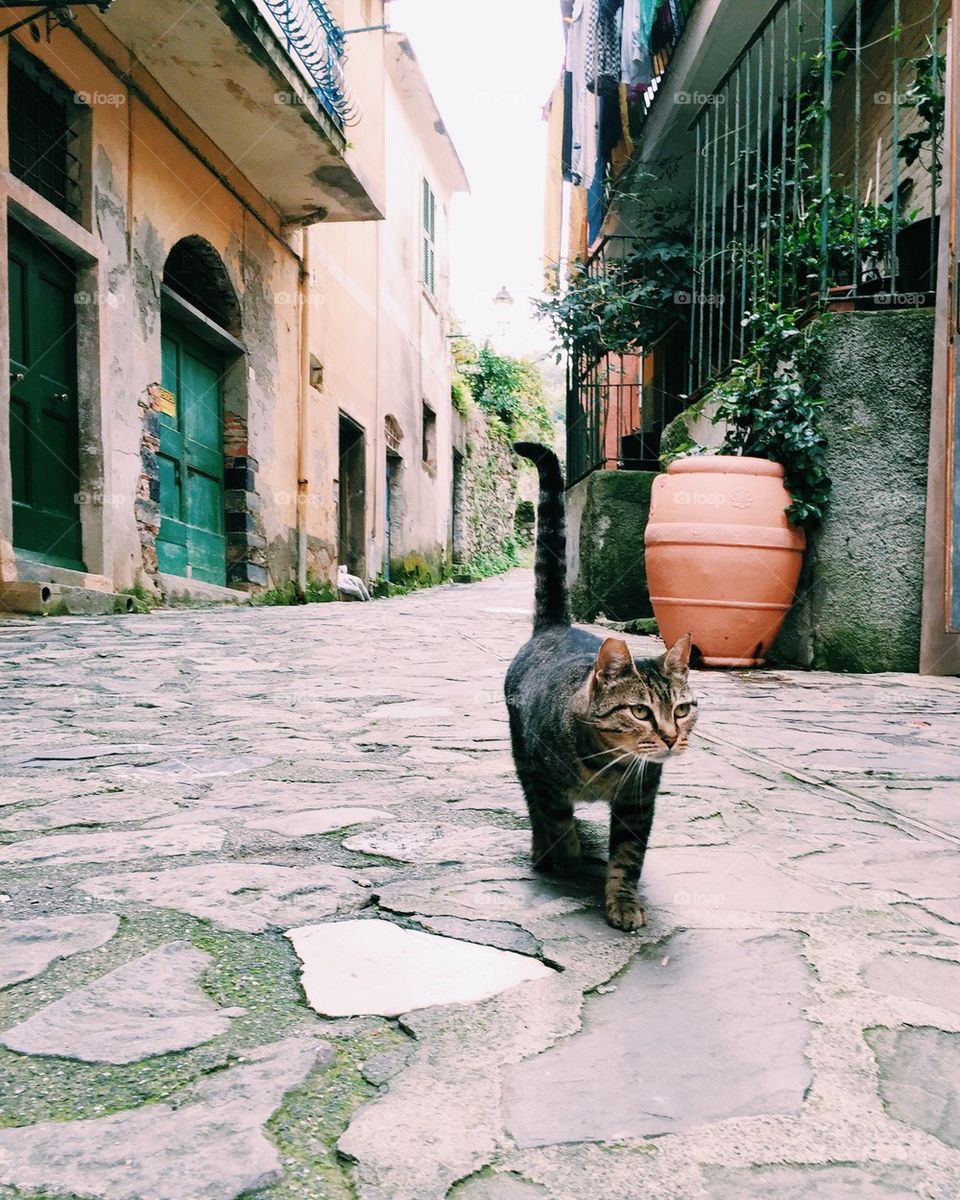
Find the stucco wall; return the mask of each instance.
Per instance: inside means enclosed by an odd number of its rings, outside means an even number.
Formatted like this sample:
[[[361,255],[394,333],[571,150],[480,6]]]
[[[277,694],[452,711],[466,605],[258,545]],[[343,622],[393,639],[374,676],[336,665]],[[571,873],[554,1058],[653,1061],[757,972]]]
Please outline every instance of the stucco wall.
[[[822,362],[822,388],[826,401],[824,429],[829,442],[828,469],[834,485],[823,529],[811,536],[797,601],[771,656],[772,660],[822,669],[858,671],[918,671],[934,327],[934,313],[924,312],[833,314],[827,318]]]

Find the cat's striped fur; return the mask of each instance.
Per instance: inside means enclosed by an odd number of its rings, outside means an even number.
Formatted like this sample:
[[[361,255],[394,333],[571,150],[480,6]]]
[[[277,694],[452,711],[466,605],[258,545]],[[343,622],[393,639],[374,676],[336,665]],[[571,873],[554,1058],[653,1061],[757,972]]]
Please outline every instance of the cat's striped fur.
[[[573,809],[578,800],[604,799],[611,807],[611,819],[605,903],[608,922],[627,931],[642,926],[645,914],[636,897],[664,761],[683,752],[696,721],[697,706],[688,684],[690,637],[683,638],[664,655],[635,662],[622,639],[602,639],[571,625],[566,584],[566,537],[562,470],[554,452],[538,444],[516,443],[515,451],[536,463],[540,479],[534,632],[508,669],[505,686],[515,767],[526,797],[533,833],[533,862],[538,869],[567,873],[576,866],[580,850]]]

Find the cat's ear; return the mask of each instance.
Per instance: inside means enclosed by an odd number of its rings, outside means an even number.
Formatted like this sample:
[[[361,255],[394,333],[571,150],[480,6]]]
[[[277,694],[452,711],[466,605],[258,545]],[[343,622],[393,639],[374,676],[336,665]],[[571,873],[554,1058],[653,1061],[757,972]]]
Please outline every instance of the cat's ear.
[[[692,634],[684,634],[662,657],[661,662],[663,673],[668,675],[683,676],[688,672],[692,648]]]
[[[625,642],[614,638],[607,638],[600,648],[596,661],[594,671],[596,681],[602,686],[609,686],[621,679],[637,672],[630,651]]]

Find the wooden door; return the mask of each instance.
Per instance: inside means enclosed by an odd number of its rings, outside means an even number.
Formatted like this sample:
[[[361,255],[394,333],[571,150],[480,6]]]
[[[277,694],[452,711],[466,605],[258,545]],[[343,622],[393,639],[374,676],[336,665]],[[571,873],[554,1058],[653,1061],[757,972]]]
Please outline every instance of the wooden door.
[[[162,343],[162,384],[165,396],[160,415],[160,439],[159,456],[161,523],[157,544],[158,566],[161,571],[219,585],[226,584],[226,551],[223,489],[224,481],[223,430],[223,356],[173,320],[164,316]]]
[[[47,564],[84,570],[79,502],[79,422],[77,381],[76,276],[73,264],[12,220],[9,227],[10,409],[10,450],[13,502],[13,538],[15,546]]]

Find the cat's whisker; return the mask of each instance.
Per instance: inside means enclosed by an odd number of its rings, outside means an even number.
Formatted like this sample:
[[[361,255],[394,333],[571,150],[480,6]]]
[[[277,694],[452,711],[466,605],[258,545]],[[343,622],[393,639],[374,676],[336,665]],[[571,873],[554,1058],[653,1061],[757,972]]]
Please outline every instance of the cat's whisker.
[[[598,778],[611,769],[631,756],[632,752],[628,751],[620,754],[615,760],[598,770],[585,784],[586,787],[591,787]]]
[[[581,758],[580,762],[587,762],[593,759],[617,753],[619,748],[611,747],[597,753],[585,756]]]

